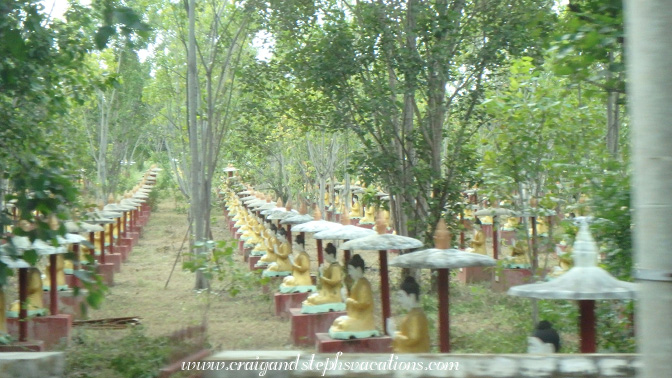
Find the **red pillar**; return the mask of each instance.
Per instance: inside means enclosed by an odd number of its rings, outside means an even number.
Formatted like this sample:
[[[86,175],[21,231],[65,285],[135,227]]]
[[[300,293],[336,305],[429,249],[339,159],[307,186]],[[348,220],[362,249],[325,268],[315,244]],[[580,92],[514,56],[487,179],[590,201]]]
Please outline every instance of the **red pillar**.
[[[58,315],[58,310],[57,275],[57,271],[56,267],[57,263],[57,255],[52,253],[49,257],[50,265],[49,270],[50,268],[50,311],[51,315]]]
[[[596,334],[595,323],[596,325],[595,316],[595,300],[579,300],[579,308],[580,312],[579,316],[580,338],[581,342],[580,349],[581,353],[596,353]]]
[[[449,300],[449,282],[450,276],[449,269],[438,269],[438,283],[439,305],[439,328],[440,350],[441,353],[450,353],[450,328],[449,311],[450,307]]]
[[[105,236],[104,225],[103,227],[103,231],[99,231],[101,232],[101,245],[100,258],[100,262],[101,264],[105,264],[105,245],[104,247],[105,241]],[[95,247],[94,250],[95,252]]]
[[[379,253],[380,275],[381,281],[381,292],[382,314],[383,329],[385,334],[387,334],[387,327],[386,320],[391,317],[389,286],[389,279],[387,257],[387,250],[380,250]]]
[[[323,264],[323,251],[322,240],[320,239],[316,239],[317,245],[317,252],[318,266]]]
[[[496,261],[498,258],[498,234],[497,215],[493,216],[493,257]]]
[[[461,231],[460,232],[460,249],[464,249],[465,247],[465,236],[464,229],[465,225],[464,218],[464,214],[462,211],[460,214],[460,220],[462,227]]]
[[[28,283],[27,280],[28,268],[19,268],[19,302],[20,306],[19,315],[19,341],[23,342],[27,341],[28,335],[28,326],[27,299],[27,287]]]

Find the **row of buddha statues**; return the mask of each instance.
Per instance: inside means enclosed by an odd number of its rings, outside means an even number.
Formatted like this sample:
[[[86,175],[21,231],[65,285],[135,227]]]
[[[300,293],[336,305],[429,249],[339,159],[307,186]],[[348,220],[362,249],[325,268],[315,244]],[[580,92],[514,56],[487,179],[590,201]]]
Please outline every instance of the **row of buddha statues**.
[[[280,293],[310,292],[301,305],[301,313],[314,314],[345,310],[346,314],[335,319],[328,331],[329,336],[335,339],[366,338],[380,336],[381,332],[376,329],[374,317],[374,296],[371,284],[364,274],[366,268],[364,260],[359,254],[353,255],[347,262],[347,271],[342,267],[337,258],[337,250],[333,243],[327,243],[324,252],[324,262],[318,269],[317,285],[313,284],[310,272],[310,258],[305,249],[305,238],[301,235],[297,235],[294,241],[295,248],[287,237],[287,231],[268,220],[253,214],[244,207],[232,191],[227,200],[228,214],[244,243],[245,247],[251,249],[250,255],[262,256],[255,267],[263,268],[262,277],[283,277],[278,289]],[[419,304],[419,286],[412,277],[408,277],[401,286],[399,303],[409,312],[397,328],[392,319],[387,319],[388,333],[393,339],[393,350],[398,353],[425,353],[430,351],[429,323]]]
[[[83,232],[88,232],[93,235],[93,245],[90,249],[85,243],[81,243],[82,237],[76,238],[71,235],[57,238],[60,245],[60,251],[43,252],[53,254],[54,259],[43,266],[43,272],[36,266],[21,269],[26,269],[26,302],[24,306],[29,317],[46,315],[48,311],[44,305],[43,292],[51,290],[51,276],[52,272],[51,261],[55,261],[54,267],[56,287],[56,291],[66,291],[71,289],[66,281],[66,274],[73,274],[75,267],[73,260],[64,258],[66,252],[76,255],[75,260],[79,264],[86,264],[87,260],[82,257],[86,255],[98,255],[100,250],[107,242],[98,231],[103,229],[93,225],[102,219],[106,219],[104,223],[108,225],[104,230],[112,232],[113,238],[117,238],[129,226],[124,222],[117,222],[105,217],[110,214],[103,210],[104,204],[100,202],[98,208],[90,208],[85,219],[77,225],[80,214],[75,211],[72,215],[72,221],[62,222],[54,213],[44,218],[38,213],[31,214],[33,219],[38,219],[45,223],[51,231],[58,232],[65,225],[66,232],[74,233]],[[127,210],[136,208],[139,204],[132,199],[141,192],[141,188],[152,187],[155,179],[150,172],[157,168],[153,165],[134,188],[126,192],[120,199],[111,195],[108,199],[108,204],[119,207],[125,205]],[[27,237],[14,237],[14,228],[18,227],[27,233],[36,228],[36,224],[23,219],[18,211],[14,211],[15,224],[6,229],[6,235],[11,238],[16,248],[24,249],[35,248],[39,244],[31,243]],[[5,292],[0,286],[0,334],[6,334],[6,318],[18,318],[22,304],[18,299],[13,301],[6,311]],[[54,248],[51,243],[44,242],[44,248]]]

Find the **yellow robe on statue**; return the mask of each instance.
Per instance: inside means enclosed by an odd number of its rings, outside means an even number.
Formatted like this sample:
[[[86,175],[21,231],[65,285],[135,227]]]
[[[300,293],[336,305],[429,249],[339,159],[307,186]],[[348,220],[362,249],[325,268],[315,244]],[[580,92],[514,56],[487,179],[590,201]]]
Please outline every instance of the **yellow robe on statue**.
[[[291,248],[287,242],[283,242],[279,247],[276,256],[276,260],[274,265],[269,266],[267,270],[271,271],[282,272],[292,272],[292,266],[289,260],[289,255],[292,253]]]
[[[294,263],[291,265],[292,269],[292,275],[285,277],[283,281],[283,285],[288,286],[308,286],[312,285],[312,281],[310,275],[309,269],[310,267],[310,262],[308,254],[306,252],[302,252],[294,259]]]
[[[370,282],[363,277],[356,281],[351,290],[350,295],[346,301],[346,310],[347,314],[336,319],[330,328],[330,332],[358,332],[371,330],[375,329],[373,310],[373,295]]]
[[[395,333],[395,337],[392,343],[392,348],[395,353],[426,353],[430,352],[430,346],[429,325],[428,320],[424,312],[421,308],[412,308],[400,324],[399,330]]]
[[[341,296],[340,292],[343,276],[342,268],[339,263],[335,262],[329,265],[324,271],[322,276],[320,278],[321,287],[318,293],[310,295],[303,303],[303,305],[319,305],[329,303],[337,303],[341,302]]]

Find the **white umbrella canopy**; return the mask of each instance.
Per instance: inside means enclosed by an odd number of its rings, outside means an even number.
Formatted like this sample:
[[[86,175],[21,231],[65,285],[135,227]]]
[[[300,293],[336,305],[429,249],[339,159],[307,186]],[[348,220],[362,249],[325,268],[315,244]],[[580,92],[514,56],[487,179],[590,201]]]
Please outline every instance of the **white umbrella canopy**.
[[[118,218],[123,216],[123,213],[114,211],[104,210],[103,211],[97,210],[92,211],[94,212],[90,212],[86,214],[88,216],[94,218]]]
[[[290,211],[284,210],[280,211],[274,212],[268,215],[267,219],[272,220],[279,220],[300,215],[301,214],[299,214],[293,210]]]
[[[287,212],[286,208],[284,207],[277,207],[276,205],[276,207],[268,209],[265,209],[260,212],[261,215],[265,215],[266,216],[272,214],[276,212]]]
[[[403,268],[451,269],[481,266],[492,266],[496,265],[496,261],[488,256],[454,249],[446,249],[433,248],[429,249],[407,253],[394,258],[390,261],[390,265]]]
[[[331,240],[352,240],[357,239],[368,236],[375,235],[376,233],[374,230],[366,228],[350,225],[346,225],[340,228],[329,229],[315,233],[313,237],[316,239]]]
[[[70,233],[93,232],[98,232],[104,230],[102,226],[95,224],[91,224],[84,222],[65,221],[66,232]]]
[[[297,225],[304,224],[313,220],[313,217],[307,214],[302,214],[294,212],[293,213],[285,215],[280,222],[282,224]]]
[[[588,229],[588,225],[585,221],[578,232],[573,251],[574,265],[569,271],[549,282],[528,284],[511,287],[508,291],[509,295],[542,299],[556,299],[577,300],[579,305],[580,349],[582,353],[595,353],[597,349],[595,323],[595,300],[606,299],[634,299],[636,295],[636,284],[622,281],[616,279],[597,265],[597,246]]]
[[[338,248],[341,250],[383,250],[396,249],[400,250],[418,248],[424,245],[420,240],[413,238],[398,235],[377,233],[373,235],[368,236],[349,241],[343,244]]]
[[[120,201],[120,204],[132,206],[136,207],[141,206],[143,202],[146,202],[143,200],[141,200],[129,198],[125,198]]]
[[[530,284],[511,287],[508,292],[509,295],[545,299],[593,300],[606,299],[635,299],[636,284],[618,280],[597,265],[597,246],[588,228],[588,224],[584,222],[578,232],[573,251],[574,265],[570,270],[558,277],[548,282]]]
[[[299,224],[292,229],[293,231],[298,232],[302,232],[313,233],[326,230],[331,230],[340,228],[345,227],[339,223],[322,220],[312,220],[305,223]]]
[[[103,209],[109,211],[114,211],[119,212],[119,211],[123,212],[135,210],[135,206],[128,205],[122,204],[107,204],[109,205],[105,205]]]

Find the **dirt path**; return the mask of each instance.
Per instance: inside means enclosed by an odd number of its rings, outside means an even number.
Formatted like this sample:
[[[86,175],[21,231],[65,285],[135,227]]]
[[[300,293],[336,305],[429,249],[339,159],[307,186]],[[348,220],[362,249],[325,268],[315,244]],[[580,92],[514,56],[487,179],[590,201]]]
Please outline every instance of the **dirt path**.
[[[140,240],[133,250],[128,260],[122,266],[122,272],[115,275],[115,285],[111,287],[101,308],[90,312],[91,319],[111,317],[139,316],[150,335],[165,335],[184,327],[201,323],[202,319],[207,315],[209,340],[215,350],[263,350],[297,349],[291,345],[289,321],[275,316],[271,295],[264,295],[259,287],[243,291],[235,297],[198,293],[193,290],[195,278],[193,273],[181,270],[181,259],[171,278],[167,289],[163,289],[187,229],[187,216],[169,199],[160,203],[159,208],[153,212]],[[216,240],[229,239],[228,230],[224,229],[222,213],[216,213],[213,225],[213,233]]]

